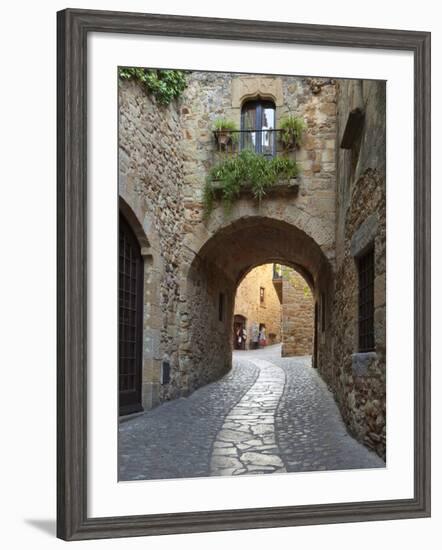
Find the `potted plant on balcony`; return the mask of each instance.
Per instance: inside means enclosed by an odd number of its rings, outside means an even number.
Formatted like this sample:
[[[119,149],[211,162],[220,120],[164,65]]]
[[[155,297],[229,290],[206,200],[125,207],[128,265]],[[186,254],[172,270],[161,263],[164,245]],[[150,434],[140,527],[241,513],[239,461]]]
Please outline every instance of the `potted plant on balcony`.
[[[226,145],[232,142],[236,142],[238,136],[234,133],[237,131],[237,126],[234,121],[223,118],[219,118],[214,121],[214,130],[215,136],[219,145]]]
[[[303,119],[292,115],[290,115],[285,118],[281,120],[280,125],[281,132],[280,133],[280,140],[286,150],[295,148],[297,146],[301,143],[303,134],[306,129],[306,125]]]

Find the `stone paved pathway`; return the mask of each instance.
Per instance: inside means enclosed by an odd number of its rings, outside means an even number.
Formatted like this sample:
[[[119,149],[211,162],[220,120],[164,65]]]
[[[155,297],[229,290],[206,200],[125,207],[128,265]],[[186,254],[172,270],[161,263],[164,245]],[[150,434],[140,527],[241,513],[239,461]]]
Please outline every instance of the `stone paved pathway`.
[[[248,473],[262,473],[285,472],[286,470],[280,457],[275,438],[275,413],[284,388],[285,374],[283,369],[267,361],[254,358],[253,362],[260,370],[257,380],[227,415],[223,425],[216,438],[212,454],[210,471],[211,475],[232,475]]]
[[[182,478],[189,478],[210,475],[210,460],[213,444],[227,414],[254,383],[259,373],[258,367],[248,360],[235,361],[232,370],[220,380],[202,387],[187,398],[182,398],[168,402],[140,416],[121,423],[119,429],[119,480]]]
[[[121,423],[119,431],[119,480],[150,479],[303,471],[385,467],[385,463],[374,453],[356,441],[348,434],[332,395],[311,364],[310,357],[280,358],[280,346],[270,346],[264,350],[235,352],[233,370],[220,380],[198,390],[189,397],[166,403],[140,416]]]

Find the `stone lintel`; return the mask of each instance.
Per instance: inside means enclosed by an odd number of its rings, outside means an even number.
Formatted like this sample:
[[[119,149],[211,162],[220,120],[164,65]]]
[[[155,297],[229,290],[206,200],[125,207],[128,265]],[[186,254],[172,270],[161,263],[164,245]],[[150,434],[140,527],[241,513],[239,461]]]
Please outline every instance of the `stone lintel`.
[[[352,236],[350,250],[352,256],[357,257],[364,253],[373,243],[377,232],[378,224],[378,218],[377,214],[370,214]]]
[[[249,99],[254,99],[258,98],[263,99],[270,99],[274,101],[276,107],[281,107],[284,102],[283,98],[282,81],[280,77],[255,76],[251,77],[237,77],[232,80],[232,108],[240,108],[243,102]]]
[[[352,354],[352,372],[353,376],[358,377],[363,377],[367,375],[369,368],[372,364],[377,358],[376,352],[361,352]]]

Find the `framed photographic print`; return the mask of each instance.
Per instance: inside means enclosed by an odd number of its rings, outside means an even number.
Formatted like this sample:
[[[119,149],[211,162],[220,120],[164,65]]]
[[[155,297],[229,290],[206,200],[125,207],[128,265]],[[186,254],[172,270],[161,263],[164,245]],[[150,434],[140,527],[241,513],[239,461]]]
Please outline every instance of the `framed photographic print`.
[[[322,26],[68,9],[58,13],[58,536],[67,540],[195,532],[418,517],[430,515],[430,34],[425,32]]]

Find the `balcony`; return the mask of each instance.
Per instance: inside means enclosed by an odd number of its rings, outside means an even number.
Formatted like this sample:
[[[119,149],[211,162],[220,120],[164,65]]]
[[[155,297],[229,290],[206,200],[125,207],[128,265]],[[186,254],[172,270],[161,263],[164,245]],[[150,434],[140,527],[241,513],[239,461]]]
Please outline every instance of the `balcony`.
[[[273,281],[278,281],[282,280],[283,276],[283,270],[281,265],[279,264],[273,264]]]
[[[279,133],[285,131],[282,129],[263,129],[261,130],[230,130],[226,131],[220,130],[214,130],[213,133],[217,147],[214,151],[215,161],[227,155],[236,155],[240,152],[245,150],[250,151],[270,159],[282,154],[287,155],[294,160],[296,160],[296,147],[285,148],[279,138]]]
[[[280,303],[282,303],[283,294],[282,290],[283,284],[283,273],[282,266],[279,264],[273,264],[273,275],[272,280],[274,287],[279,299]]]
[[[251,198],[259,202],[265,197],[281,197],[287,195],[293,196],[298,194],[299,186],[297,178],[298,168],[295,157],[295,147],[285,149],[282,145],[282,140],[278,140],[278,133],[284,130],[272,129],[262,130],[217,130],[213,132],[217,146],[213,151],[212,167],[209,173],[205,188],[204,197],[206,216],[213,209],[214,201],[222,200],[228,208],[236,200],[242,197]]]

